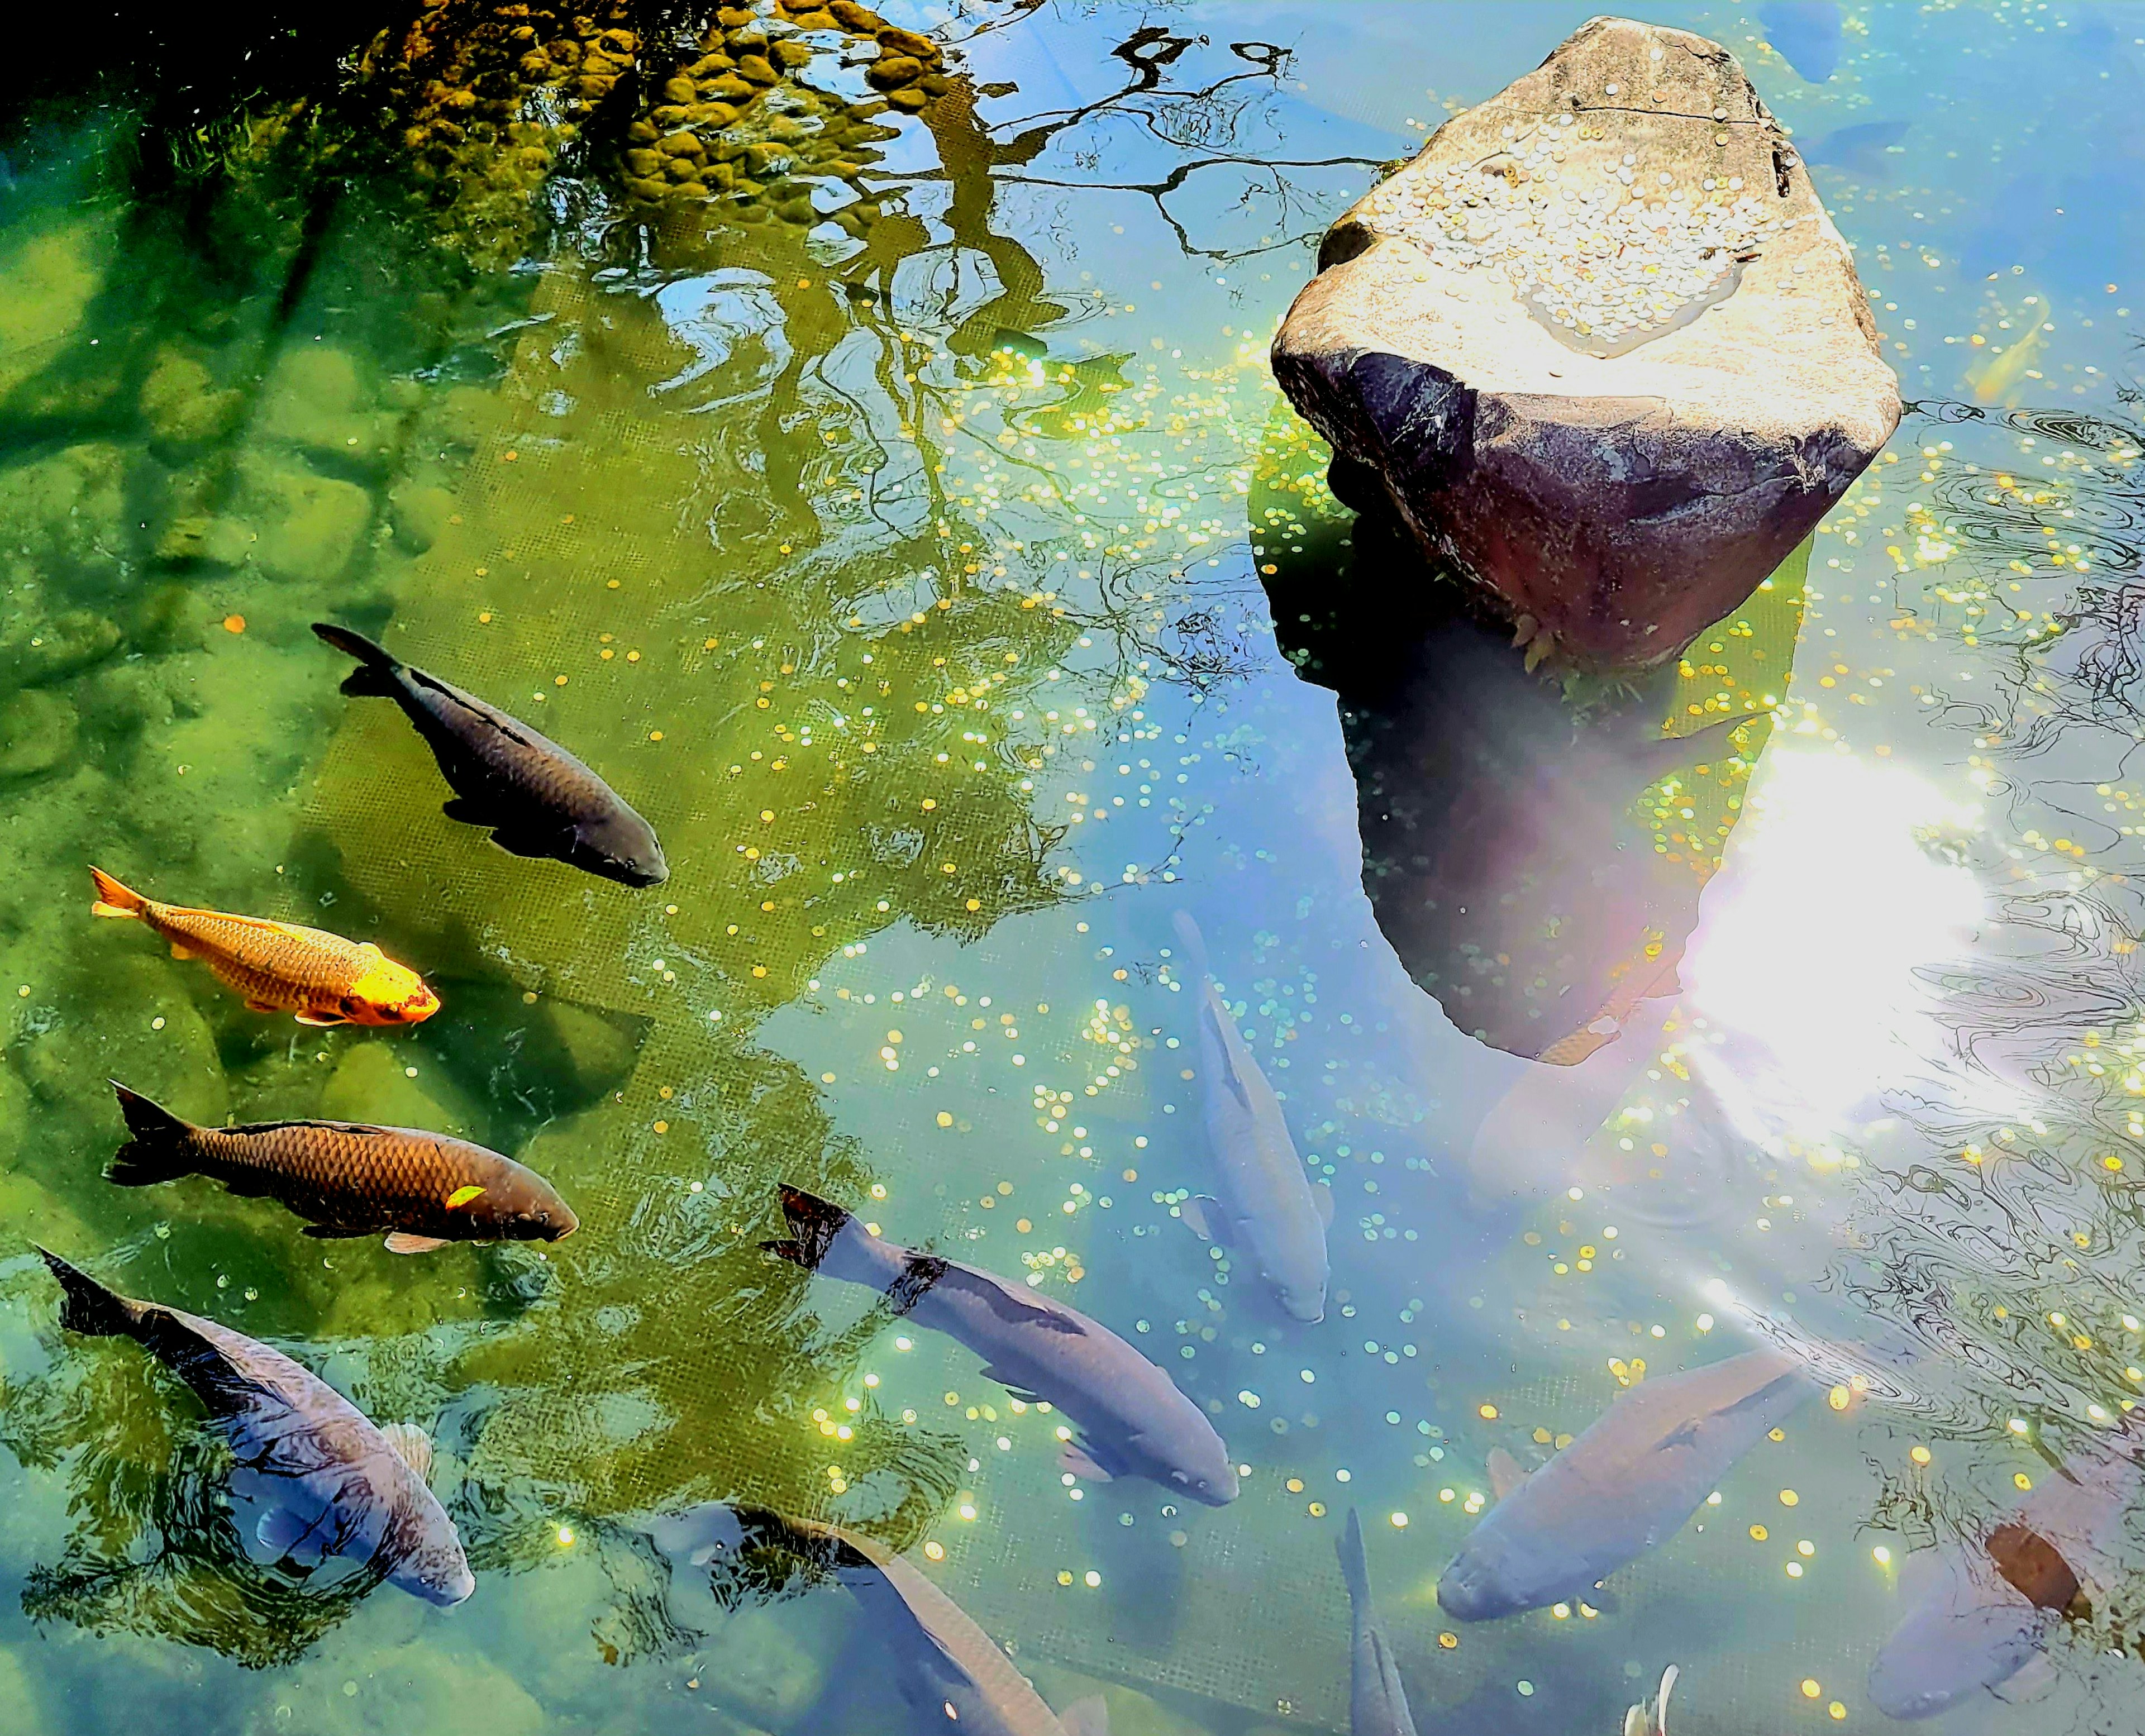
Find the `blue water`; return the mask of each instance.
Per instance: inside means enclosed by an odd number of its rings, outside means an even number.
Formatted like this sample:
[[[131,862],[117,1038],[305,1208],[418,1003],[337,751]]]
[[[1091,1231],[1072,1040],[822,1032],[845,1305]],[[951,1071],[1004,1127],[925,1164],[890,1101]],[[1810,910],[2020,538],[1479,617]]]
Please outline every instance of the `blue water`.
[[[1891,445],[1794,562],[1658,682],[1587,712],[1396,598],[1264,362],[1326,224],[1449,115],[1531,68],[1589,13],[1565,4],[972,4],[884,12],[959,52],[883,111],[838,28],[738,117],[666,115],[750,147],[651,175],[632,132],[731,18],[467,12],[194,36],[111,32],[17,87],[0,138],[0,1729],[830,1733],[916,1730],[887,1637],[831,1585],[717,1598],[649,1545],[649,1517],[728,1498],[851,1526],[908,1553],[1063,1708],[1102,1690],[1119,1734],[1346,1729],[1349,1613],[1332,1544],[1351,1505],[1420,1728],[1610,1734],[1675,1664],[1674,1729],[1880,1729],[1865,1678],[1929,1565],[2103,1453],[2139,1386],[2140,932],[2137,335],[2145,326],[2138,110],[2145,18],[2123,6],[1671,6],[1648,16],[1724,42],[1796,137],[1856,261],[1909,410]],[[457,1609],[298,1581],[237,1549],[197,1406],[135,1348],[61,1336],[37,1241],[133,1295],[208,1315],[296,1355],[377,1419],[421,1424],[480,1586]],[[1211,1510],[1137,1481],[1065,1485],[1053,1420],[980,1375],[978,1357],[768,1260],[780,1181],[1086,1311],[1165,1365],[1248,1467],[1237,1501]],[[1440,1609],[1436,1578],[1494,1498],[1489,1455],[1545,1463],[1630,1390],[1770,1341],[1812,1360],[1811,1400],[1594,1604],[1470,1624]],[[456,1131],[541,1169],[583,1219],[567,1243],[397,1257],[197,1181],[124,1193],[98,1174],[122,1135],[109,1076],[207,1122],[323,1115]],[[438,774],[388,707],[345,700],[308,622],[334,616],[528,719],[604,769],[662,833],[674,878],[642,893],[500,853],[438,815]],[[1182,912],[1335,1216],[1326,1318],[1291,1321],[1178,1214],[1212,1183]],[[91,859],[158,896],[373,937],[439,984],[446,1010],[413,1032],[300,1031],[87,908]],[[2029,1673],[1945,1714],[1945,1729],[2141,1730],[2137,1545],[2116,1527]],[[1632,744],[1722,714],[1754,721],[1672,765]],[[1609,1004],[1608,1041],[1572,1066],[1534,1059]]]

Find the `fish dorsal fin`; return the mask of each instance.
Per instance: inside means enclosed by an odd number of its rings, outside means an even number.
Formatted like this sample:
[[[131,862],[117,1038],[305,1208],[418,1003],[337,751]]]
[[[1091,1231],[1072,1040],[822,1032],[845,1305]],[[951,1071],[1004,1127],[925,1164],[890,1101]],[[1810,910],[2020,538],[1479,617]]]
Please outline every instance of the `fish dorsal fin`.
[[[1230,1219],[1218,1200],[1211,1196],[1194,1196],[1179,1202],[1179,1216],[1202,1240],[1226,1246],[1232,1241]]]
[[[949,1261],[937,1276],[932,1287],[978,1297],[1002,1320],[1073,1336],[1082,1335],[1085,1329],[1080,1319],[1063,1310],[1047,1306],[1001,1281]]]
[[[1528,1475],[1507,1450],[1501,1447],[1492,1448],[1487,1457],[1486,1468],[1496,1497],[1501,1501],[1508,1498],[1524,1483]]]
[[[414,1423],[392,1422],[380,1425],[380,1433],[393,1451],[421,1482],[429,1480],[434,1461],[434,1445],[427,1431]]]
[[[1220,1006],[1218,993],[1210,984],[1202,1016],[1211,1027],[1225,1086],[1240,1106],[1248,1113],[1251,1107],[1247,1087],[1240,1073],[1236,1051],[1242,1041]]]
[[[1336,1201],[1331,1187],[1322,1181],[1312,1184],[1311,1189],[1314,1207],[1323,1226],[1331,1229],[1336,1212]]]
[[[410,668],[406,670],[413,684],[426,689],[517,744],[541,751],[547,744],[525,725],[506,714],[419,669]]]

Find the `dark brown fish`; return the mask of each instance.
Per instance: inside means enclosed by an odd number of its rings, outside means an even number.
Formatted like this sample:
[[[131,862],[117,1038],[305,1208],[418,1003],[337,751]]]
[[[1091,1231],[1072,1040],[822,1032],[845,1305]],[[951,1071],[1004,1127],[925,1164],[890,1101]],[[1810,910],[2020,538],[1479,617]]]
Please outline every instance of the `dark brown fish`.
[[[132,1138],[117,1152],[106,1177],[121,1186],[148,1186],[200,1173],[220,1182],[234,1196],[271,1197],[310,1222],[305,1234],[319,1238],[347,1238],[386,1231],[386,1247],[397,1253],[425,1253],[450,1241],[559,1241],[579,1226],[575,1213],[543,1178],[507,1157],[473,1143],[423,1131],[321,1121],[260,1123],[214,1129],[194,1126],[113,1081]]]
[[[457,794],[442,810],[451,819],[492,829],[493,842],[515,855],[557,859],[630,886],[648,888],[668,879],[668,867],[653,828],[590,768],[529,726],[473,695],[398,660],[365,636],[332,624],[314,623],[316,634],[361,663],[340,688],[346,695],[386,697],[395,700],[432,750],[441,773]]]
[[[228,1489],[242,1535],[271,1558],[307,1573],[330,1557],[342,1557],[432,1603],[448,1607],[469,1597],[475,1584],[455,1527],[417,1470],[397,1450],[396,1439],[415,1432],[401,1428],[391,1437],[332,1387],[281,1352],[208,1319],[119,1296],[42,1247],[38,1251],[65,1292],[60,1325],[73,1333],[133,1338],[194,1391],[233,1453]]]

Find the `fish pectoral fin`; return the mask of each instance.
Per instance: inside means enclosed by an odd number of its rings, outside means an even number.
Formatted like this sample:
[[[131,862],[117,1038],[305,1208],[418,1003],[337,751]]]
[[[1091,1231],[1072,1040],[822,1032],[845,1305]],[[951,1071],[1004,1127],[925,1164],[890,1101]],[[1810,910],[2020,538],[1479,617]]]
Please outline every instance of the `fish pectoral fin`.
[[[376,1226],[336,1224],[313,1224],[305,1226],[302,1233],[310,1238],[326,1240],[354,1239],[373,1234]]]
[[[316,1564],[323,1554],[316,1540],[319,1527],[317,1520],[310,1520],[302,1511],[288,1505],[276,1505],[262,1513],[255,1527],[255,1537],[262,1548],[274,1551],[278,1557],[302,1564]]]
[[[1210,1196],[1195,1196],[1181,1202],[1179,1211],[1182,1221],[1202,1240],[1226,1246],[1231,1243],[1229,1220],[1219,1201]]]
[[[1501,1501],[1508,1498],[1526,1479],[1528,1474],[1504,1447],[1492,1448],[1487,1457],[1486,1468],[1496,1499]]]
[[[434,1445],[429,1433],[415,1423],[392,1422],[380,1425],[380,1432],[388,1445],[421,1481],[429,1480],[434,1461]]]
[[[301,1012],[295,1015],[296,1022],[305,1026],[320,1027],[329,1027],[347,1023],[349,1021],[339,1016],[328,1016],[310,1012]]]
[[[184,961],[194,958],[197,955],[193,949],[177,941],[172,941],[169,944],[170,955],[173,959]]]
[[[1086,1697],[1071,1704],[1058,1714],[1058,1720],[1067,1736],[1109,1736],[1109,1721],[1107,1704],[1102,1694]]]
[[[491,827],[498,823],[491,810],[480,803],[465,796],[456,796],[442,804],[441,813],[448,818],[463,823]]]
[[[1036,1404],[1045,1402],[1039,1395],[993,1366],[987,1365],[979,1371],[984,1378],[995,1381],[1004,1388],[1009,1395],[1026,1404]]]
[[[448,1245],[447,1239],[395,1231],[386,1237],[384,1245],[388,1251],[397,1255],[413,1255],[430,1252]]]
[[[1102,1482],[1114,1481],[1112,1475],[1098,1463],[1084,1447],[1076,1442],[1068,1442],[1063,1445],[1059,1455],[1059,1463],[1063,1470],[1081,1479]]]
[[[1998,1686],[1990,1688],[1991,1695],[2007,1704],[2015,1704],[2038,1699],[2055,1685],[2058,1673],[2045,1652],[2038,1652]]]
[[[528,858],[549,858],[556,857],[571,846],[572,834],[568,831],[546,835],[494,830],[491,838],[493,843],[509,853]]]
[[[1330,1229],[1334,1220],[1336,1207],[1335,1197],[1330,1186],[1321,1181],[1312,1184],[1311,1190],[1316,1211],[1323,1226]]]

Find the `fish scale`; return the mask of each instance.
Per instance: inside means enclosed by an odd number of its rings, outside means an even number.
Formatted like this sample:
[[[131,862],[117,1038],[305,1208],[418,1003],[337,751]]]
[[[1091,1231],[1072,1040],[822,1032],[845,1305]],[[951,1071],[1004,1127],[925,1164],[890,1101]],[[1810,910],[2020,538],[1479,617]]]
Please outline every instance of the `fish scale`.
[[[280,995],[293,987],[340,992],[346,990],[366,969],[378,952],[321,930],[194,911],[150,901],[145,913],[154,928],[196,953],[232,987]]]
[[[388,1131],[361,1135],[316,1124],[241,1136],[237,1130],[205,1129],[199,1141],[205,1160],[236,1171],[250,1170],[274,1173],[380,1201],[446,1198],[461,1186],[482,1185],[479,1165],[437,1141]]]
[[[195,1126],[114,1081],[132,1139],[116,1153],[107,1178],[122,1186],[152,1186],[198,1173],[218,1181],[236,1196],[271,1197],[315,1226],[308,1233],[332,1238],[388,1231],[391,1251],[415,1253],[449,1241],[558,1240],[578,1226],[574,1212],[541,1176],[496,1152],[445,1134],[340,1122],[295,1121],[211,1128]]]

